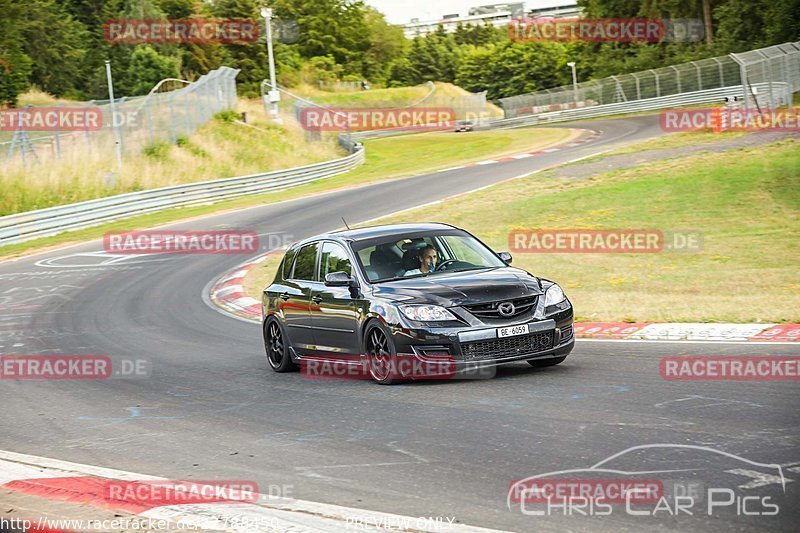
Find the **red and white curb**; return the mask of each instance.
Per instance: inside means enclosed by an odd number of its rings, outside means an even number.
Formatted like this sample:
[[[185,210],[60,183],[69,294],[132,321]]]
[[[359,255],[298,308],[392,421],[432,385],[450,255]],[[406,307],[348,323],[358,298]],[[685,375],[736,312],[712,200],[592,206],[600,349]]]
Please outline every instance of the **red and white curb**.
[[[437,172],[444,172],[471,167],[476,166],[480,166],[501,163],[543,155],[560,151],[564,149],[575,147],[595,140],[603,133],[602,131],[588,130],[584,130],[589,132],[589,135],[584,135],[580,138],[572,142],[556,147],[517,154],[496,159],[468,163],[463,165],[440,170]]]
[[[588,323],[575,323],[574,329],[577,337],[608,339],[686,341],[724,341],[728,342],[763,341],[783,342],[800,341],[800,324],[755,324],[719,323],[634,323],[590,322]]]
[[[155,506],[108,498],[105,489],[111,481],[147,482],[154,481],[169,481],[164,478],[22,454],[0,450],[0,489],[44,498],[52,502],[62,502],[128,513],[144,518],[162,521],[174,527],[165,529],[184,530],[191,526],[218,531],[243,531],[240,524],[247,523],[247,532],[338,532],[353,528],[362,531],[376,531],[383,530],[440,533],[444,531],[471,533],[490,533],[498,531],[456,523],[452,516],[439,520],[428,517],[412,517],[261,494],[251,502],[229,502],[184,504]]]
[[[228,313],[240,318],[248,319],[260,322],[262,311],[261,302],[247,295],[243,286],[245,277],[252,268],[264,261],[273,253],[282,253],[283,250],[278,250],[257,257],[228,271],[213,284],[208,292],[208,296],[211,303]]]
[[[615,322],[576,322],[574,328],[576,337],[594,339],[689,341],[724,341],[729,342],[760,341],[785,342],[800,341],[800,324],[774,324],[702,323],[653,323],[647,322],[637,323]],[[276,250],[237,267],[224,275],[212,286],[210,300],[227,313],[247,320],[260,323],[262,316],[261,303],[251,297],[245,296],[242,284],[244,278],[252,268],[266,260],[270,255],[283,253],[283,250]]]

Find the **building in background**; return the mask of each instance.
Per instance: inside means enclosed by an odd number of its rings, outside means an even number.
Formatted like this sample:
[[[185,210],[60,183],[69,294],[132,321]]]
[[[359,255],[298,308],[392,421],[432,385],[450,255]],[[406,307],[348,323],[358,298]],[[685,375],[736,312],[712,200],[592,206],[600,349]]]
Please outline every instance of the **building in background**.
[[[428,34],[437,31],[439,27],[443,27],[446,32],[453,33],[459,25],[491,25],[495,27],[505,27],[513,20],[528,17],[542,18],[547,17],[557,18],[578,17],[581,12],[574,0],[564,0],[551,7],[533,9],[526,11],[524,2],[511,2],[494,4],[470,8],[468,15],[448,14],[437,20],[421,21],[415,18],[403,26],[406,37],[411,38]]]

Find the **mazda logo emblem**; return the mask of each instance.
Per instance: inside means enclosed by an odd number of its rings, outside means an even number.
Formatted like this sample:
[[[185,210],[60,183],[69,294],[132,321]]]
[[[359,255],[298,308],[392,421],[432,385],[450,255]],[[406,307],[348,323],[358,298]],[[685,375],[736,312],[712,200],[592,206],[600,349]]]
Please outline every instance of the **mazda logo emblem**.
[[[498,305],[498,312],[501,316],[505,317],[509,317],[513,315],[515,311],[515,307],[513,303],[509,302],[503,302]]]

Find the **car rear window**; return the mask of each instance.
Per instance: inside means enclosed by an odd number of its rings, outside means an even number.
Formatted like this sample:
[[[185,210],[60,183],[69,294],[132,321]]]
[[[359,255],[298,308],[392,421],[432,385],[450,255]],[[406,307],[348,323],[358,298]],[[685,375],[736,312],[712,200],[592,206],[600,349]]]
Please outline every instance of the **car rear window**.
[[[297,251],[296,247],[295,249],[290,249],[286,254],[283,261],[282,268],[282,279],[290,279],[293,264]]]
[[[306,280],[311,281],[315,280],[316,263],[318,243],[312,243],[302,247],[297,255],[295,261],[292,279],[301,280]]]

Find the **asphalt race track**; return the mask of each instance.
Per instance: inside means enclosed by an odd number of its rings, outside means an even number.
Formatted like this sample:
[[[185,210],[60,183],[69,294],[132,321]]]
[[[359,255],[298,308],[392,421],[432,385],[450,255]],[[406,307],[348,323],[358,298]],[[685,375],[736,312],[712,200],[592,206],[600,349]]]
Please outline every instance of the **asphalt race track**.
[[[783,344],[581,341],[563,366],[536,370],[523,363],[501,367],[493,380],[423,382],[389,388],[358,380],[310,380],[297,373],[277,375],[267,367],[259,326],[226,316],[203,302],[203,289],[224,271],[248,259],[242,256],[157,256],[113,258],[102,254],[102,243],[98,241],[0,264],[0,354],[97,354],[149,361],[153,374],[137,379],[24,381],[0,380],[0,449],[178,479],[254,479],[260,486],[291,485],[294,498],[414,516],[455,516],[460,523],[516,531],[553,530],[796,530],[800,519],[800,396],[797,381],[727,382],[665,381],[658,372],[661,357],[680,355],[798,355],[800,347]],[[721,450],[756,462],[782,465],[787,480],[785,494],[776,478],[732,459],[705,453],[631,453],[615,465],[627,471],[692,468],[693,481],[703,487],[742,487],[781,506],[776,516],[738,516],[734,506],[708,516],[704,507],[691,516],[632,516],[623,512],[604,517],[530,516],[505,505],[510,482],[537,474],[589,466],[633,446],[658,443],[689,444]],[[431,174],[218,215],[173,226],[177,229],[208,230],[235,228],[302,238],[341,226],[341,215],[355,223],[460,193],[660,133],[656,116],[569,124],[603,131],[596,141],[531,158]]]

